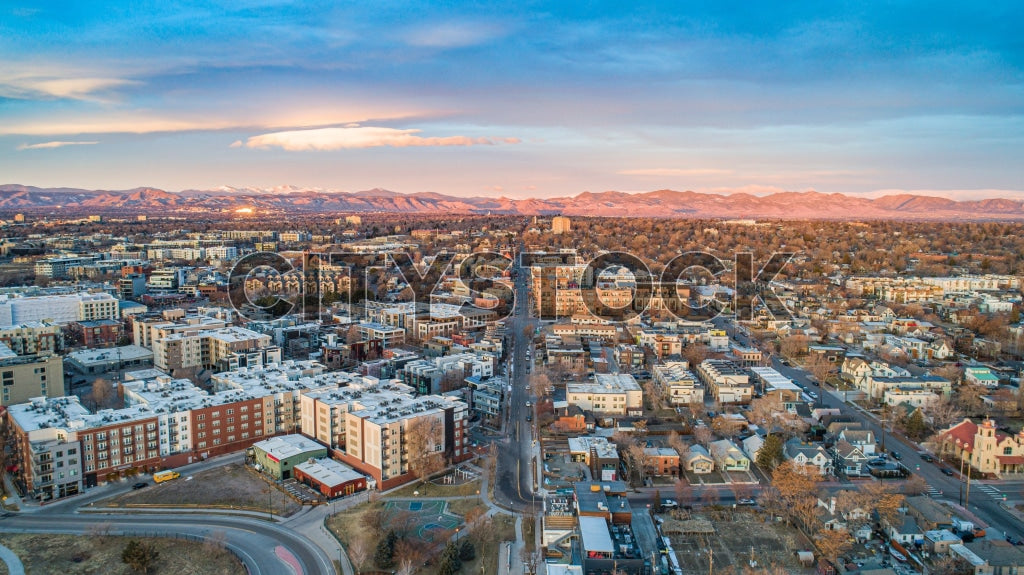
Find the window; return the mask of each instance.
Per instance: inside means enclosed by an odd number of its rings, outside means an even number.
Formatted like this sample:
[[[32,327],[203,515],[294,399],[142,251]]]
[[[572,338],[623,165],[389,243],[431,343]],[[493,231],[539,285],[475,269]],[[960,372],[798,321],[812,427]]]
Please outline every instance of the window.
[[[1003,454],[1006,455],[1012,455],[1012,447],[1008,447],[1010,446],[1003,448]]]

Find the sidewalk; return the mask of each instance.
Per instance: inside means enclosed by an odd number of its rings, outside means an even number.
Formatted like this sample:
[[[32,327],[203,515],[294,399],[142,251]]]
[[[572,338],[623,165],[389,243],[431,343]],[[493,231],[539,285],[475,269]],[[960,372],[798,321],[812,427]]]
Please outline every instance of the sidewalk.
[[[9,575],[25,575],[24,567],[20,559],[8,548],[0,544],[0,560],[6,563]]]

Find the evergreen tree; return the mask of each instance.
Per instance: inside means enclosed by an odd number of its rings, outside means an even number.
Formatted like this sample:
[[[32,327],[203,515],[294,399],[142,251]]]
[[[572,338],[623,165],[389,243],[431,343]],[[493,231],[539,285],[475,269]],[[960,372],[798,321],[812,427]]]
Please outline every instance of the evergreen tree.
[[[764,442],[757,455],[756,460],[757,465],[766,473],[770,473],[776,466],[784,460],[784,454],[783,449],[784,445],[781,437],[774,434],[770,434],[765,437]]]
[[[386,536],[379,541],[374,556],[374,561],[379,568],[386,569],[390,569],[394,564],[394,551],[397,540],[397,535],[393,530],[389,530]]]
[[[461,541],[459,552],[459,559],[463,561],[470,561],[475,558],[475,547],[472,542],[472,541],[467,538]]]
[[[921,409],[915,409],[906,419],[904,423],[905,430],[908,437],[916,441],[924,439],[928,432],[928,427]]]

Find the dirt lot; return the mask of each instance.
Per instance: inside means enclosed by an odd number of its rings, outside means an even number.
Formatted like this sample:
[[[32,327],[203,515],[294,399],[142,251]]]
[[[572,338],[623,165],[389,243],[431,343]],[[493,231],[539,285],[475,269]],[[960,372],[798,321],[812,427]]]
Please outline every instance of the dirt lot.
[[[82,575],[129,575],[135,573],[121,560],[121,554],[131,537],[93,537],[43,534],[23,535],[1,534],[0,542],[14,551],[23,562],[28,575],[43,574]],[[154,543],[159,553],[154,574],[173,574],[186,573],[198,575],[244,575],[246,571],[243,565],[230,553],[221,549],[216,549],[199,542],[159,538],[144,538],[138,540]]]
[[[197,473],[189,481],[185,475],[178,479],[158,484],[151,483],[149,487],[133,491],[99,504],[117,507],[142,505],[239,508],[267,512],[272,501],[274,515],[289,516],[302,507],[282,491],[262,479],[253,471],[240,464],[230,464]]]
[[[813,569],[805,570],[800,567],[794,555],[794,550],[811,549],[810,543],[796,530],[783,524],[765,523],[759,514],[745,511],[735,512],[728,510],[717,511],[710,510],[689,514],[674,511],[675,517],[709,521],[715,532],[710,534],[669,535],[682,571],[688,573],[707,572],[709,565],[709,549],[713,549],[714,573],[738,573],[747,566],[752,556],[760,566],[780,565],[790,573],[812,573]]]

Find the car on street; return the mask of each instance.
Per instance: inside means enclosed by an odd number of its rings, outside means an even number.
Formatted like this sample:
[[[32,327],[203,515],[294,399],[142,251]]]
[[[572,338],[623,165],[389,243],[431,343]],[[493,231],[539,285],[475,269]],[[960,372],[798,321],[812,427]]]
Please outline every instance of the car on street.
[[[671,499],[664,499],[661,503],[661,507],[667,509],[674,509],[678,508],[678,503]]]
[[[139,483],[135,483],[132,487],[133,490],[137,490],[145,488],[149,486],[149,482],[137,482]]]
[[[901,460],[901,456],[898,452],[894,451],[891,451],[890,454],[893,459],[898,461]]]
[[[951,469],[947,468],[942,468],[942,473],[948,476],[954,476],[955,472]]]
[[[928,454],[921,454],[921,459],[926,462],[930,462],[934,461],[934,458]]]
[[[756,505],[756,501],[754,499],[750,498],[742,498],[737,501],[737,505],[745,505],[749,506]]]

